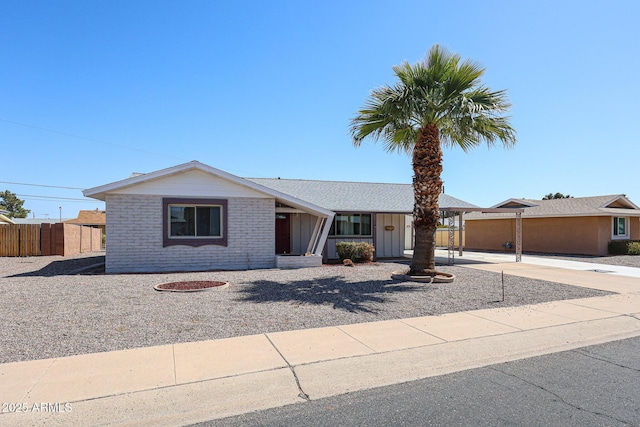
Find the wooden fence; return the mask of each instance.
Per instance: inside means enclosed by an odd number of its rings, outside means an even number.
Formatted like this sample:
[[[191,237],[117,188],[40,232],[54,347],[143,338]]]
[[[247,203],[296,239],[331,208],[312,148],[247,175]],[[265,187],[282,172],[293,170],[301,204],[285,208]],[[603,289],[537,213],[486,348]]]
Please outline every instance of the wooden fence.
[[[0,226],[0,256],[42,256],[55,255],[68,256],[81,253],[101,250],[101,230],[94,228],[70,224],[59,223],[53,224],[44,223],[42,224],[6,224]]]
[[[35,256],[40,255],[40,225],[36,224],[5,224],[0,227],[0,256]]]

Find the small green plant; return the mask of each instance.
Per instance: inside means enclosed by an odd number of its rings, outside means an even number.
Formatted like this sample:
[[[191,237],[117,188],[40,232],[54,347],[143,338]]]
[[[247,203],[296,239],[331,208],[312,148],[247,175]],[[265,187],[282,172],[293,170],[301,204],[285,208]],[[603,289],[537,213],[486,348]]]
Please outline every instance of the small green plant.
[[[628,254],[631,255],[640,255],[640,242],[636,241],[635,241],[628,243]]]
[[[372,244],[365,242],[336,242],[336,248],[339,258],[343,261],[349,259],[355,262],[361,262],[372,261],[375,249]]]
[[[616,255],[640,255],[640,241],[630,240],[615,240],[609,242],[608,247],[609,254]]]

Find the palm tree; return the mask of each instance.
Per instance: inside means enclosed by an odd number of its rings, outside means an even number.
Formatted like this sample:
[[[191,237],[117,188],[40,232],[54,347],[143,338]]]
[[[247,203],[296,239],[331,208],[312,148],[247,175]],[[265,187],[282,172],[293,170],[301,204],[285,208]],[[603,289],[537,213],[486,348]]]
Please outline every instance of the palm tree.
[[[512,147],[516,142],[514,129],[510,126],[509,117],[503,115],[510,107],[505,90],[493,91],[482,85],[480,79],[486,69],[470,60],[461,61],[460,57],[434,44],[424,61],[411,65],[407,62],[392,68],[399,81],[392,86],[387,85],[373,90],[367,99],[364,106],[351,121],[350,128],[354,146],[358,147],[368,136],[376,141],[381,140],[387,151],[405,152],[412,156],[413,175],[413,187],[415,199],[413,214],[415,233],[414,253],[409,274],[435,276],[435,235],[439,216],[438,199],[441,192],[442,152],[441,145],[458,146],[465,152],[485,142],[490,146],[500,141],[505,147]]]

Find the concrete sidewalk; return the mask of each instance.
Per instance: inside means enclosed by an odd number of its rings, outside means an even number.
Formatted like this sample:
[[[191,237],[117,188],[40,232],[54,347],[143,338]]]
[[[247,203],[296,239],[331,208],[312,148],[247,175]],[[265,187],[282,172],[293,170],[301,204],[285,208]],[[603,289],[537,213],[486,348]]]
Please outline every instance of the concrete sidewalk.
[[[640,335],[640,280],[634,277],[523,263],[491,263],[485,262],[465,266],[618,292],[618,295],[553,302],[519,307],[480,310],[416,318],[248,336],[219,340],[178,344],[42,360],[0,364],[0,426],[43,425],[183,425],[365,389],[393,384],[616,340]]]

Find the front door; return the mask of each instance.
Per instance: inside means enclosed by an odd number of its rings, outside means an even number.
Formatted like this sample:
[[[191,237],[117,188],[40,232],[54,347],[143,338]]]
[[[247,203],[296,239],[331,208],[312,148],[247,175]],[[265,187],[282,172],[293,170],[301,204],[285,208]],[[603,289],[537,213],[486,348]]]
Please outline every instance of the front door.
[[[276,216],[275,234],[276,246],[276,254],[288,254],[291,252],[290,233],[290,215],[286,214],[278,213]]]

